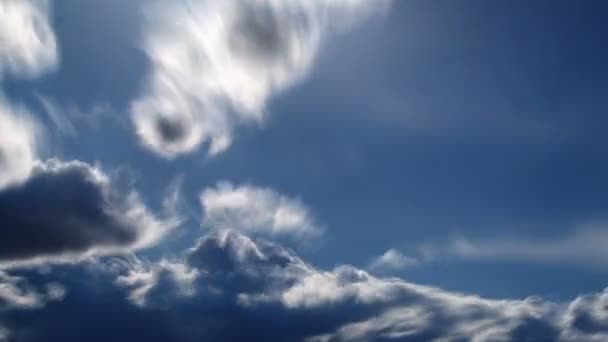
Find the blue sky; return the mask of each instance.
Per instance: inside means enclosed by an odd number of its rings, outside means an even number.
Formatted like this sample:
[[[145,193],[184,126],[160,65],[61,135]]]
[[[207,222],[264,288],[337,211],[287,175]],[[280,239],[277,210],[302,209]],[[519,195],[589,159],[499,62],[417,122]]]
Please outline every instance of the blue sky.
[[[436,287],[455,297],[459,293],[524,302],[533,295],[542,298],[542,307],[569,303],[569,311],[604,300],[608,265],[608,213],[604,204],[608,187],[607,125],[608,53],[605,42],[608,5],[601,1],[388,1],[357,0],[271,1],[60,1],[0,0],[0,35],[0,136],[0,213],[6,253],[0,253],[0,282],[15,287],[12,298],[0,292],[0,303],[18,302],[14,294],[29,295],[20,282],[56,284],[59,295],[33,293],[39,313],[20,314],[19,304],[0,312],[0,342],[28,340],[20,331],[50,310],[67,310],[82,303],[69,294],[91,295],[87,285],[73,281],[85,268],[104,269],[102,280],[126,286],[108,294],[132,301],[134,327],[147,315],[145,299],[166,291],[163,304],[174,290],[160,274],[174,274],[181,285],[218,258],[216,250],[200,252],[202,267],[192,261],[193,241],[216,241],[223,248],[229,230],[237,246],[259,243],[261,251],[272,240],[312,265],[341,277],[343,264],[382,280],[397,276],[404,283]],[[116,262],[131,265],[115,274],[98,265]],[[336,329],[334,340],[357,340],[349,329]],[[391,339],[373,330],[358,337],[362,340]],[[560,329],[561,340],[592,338]],[[134,285],[155,279],[153,295]],[[412,340],[428,340],[445,333],[422,333]],[[590,326],[608,326],[600,312]],[[208,338],[240,340],[215,331]],[[542,319],[543,325],[556,326],[552,319]],[[558,338],[530,328],[550,340]],[[497,328],[509,325],[499,318]],[[220,317],[230,322],[231,313]]]

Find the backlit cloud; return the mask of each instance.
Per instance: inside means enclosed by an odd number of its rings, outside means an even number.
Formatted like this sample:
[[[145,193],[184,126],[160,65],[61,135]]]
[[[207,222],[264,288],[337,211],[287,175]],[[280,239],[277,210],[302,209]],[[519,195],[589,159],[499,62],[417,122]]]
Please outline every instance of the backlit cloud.
[[[35,77],[55,67],[58,62],[59,56],[55,35],[50,24],[48,0],[0,0],[0,79],[7,73],[22,77]]]
[[[280,1],[274,0],[241,1],[186,1],[180,2],[163,2],[151,15],[144,46],[152,65],[143,95],[132,104],[132,116],[136,131],[144,146],[167,158],[194,151],[203,143],[207,143],[209,154],[216,154],[228,148],[232,142],[234,127],[240,123],[260,123],[264,118],[265,106],[270,98],[305,77],[312,65],[322,42],[328,34],[347,27],[375,12],[385,8],[388,1],[346,0]]]
[[[208,188],[203,191],[200,198],[204,213],[203,223],[208,226],[233,229],[254,234],[281,236],[289,236],[308,237],[320,234],[322,229],[316,222],[310,210],[298,200],[278,193],[269,188],[257,187],[249,185],[236,186],[226,182],[220,182],[216,188]]]

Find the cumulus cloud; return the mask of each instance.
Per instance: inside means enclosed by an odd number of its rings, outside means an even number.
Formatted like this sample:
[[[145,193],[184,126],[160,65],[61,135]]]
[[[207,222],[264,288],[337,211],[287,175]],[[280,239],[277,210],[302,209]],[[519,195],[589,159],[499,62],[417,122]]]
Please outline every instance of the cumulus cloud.
[[[68,291],[63,301],[37,310],[27,310],[17,316],[0,312],[0,319],[19,341],[99,340],[99,336],[112,340],[147,341],[226,341],[259,340],[299,341],[419,341],[424,340],[447,341],[600,341],[605,339],[608,327],[605,293],[582,296],[569,303],[554,303],[533,297],[522,300],[494,300],[413,284],[398,278],[378,278],[352,266],[341,266],[329,271],[317,269],[281,246],[264,240],[254,240],[235,231],[219,230],[204,237],[177,259],[149,262],[133,258],[101,260],[88,270],[73,265],[45,276],[64,283]],[[78,316],[54,314],[50,312],[79,312]],[[89,329],[69,329],[75,325],[93,327]],[[94,313],[84,309],[93,305],[96,309]],[[71,290],[80,292],[77,296],[70,296]]]
[[[405,255],[395,249],[391,248],[384,253],[373,260],[368,267],[370,270],[379,272],[388,271],[400,270],[409,267],[414,266],[418,264],[418,260],[414,258]]]
[[[59,59],[56,39],[49,21],[49,6],[47,0],[0,0],[0,78],[5,74],[9,73],[23,77],[35,77],[55,67]]]
[[[303,78],[311,68],[321,43],[329,33],[349,26],[370,14],[386,7],[388,1],[350,0],[331,0],[289,1],[265,0],[254,1],[233,0],[229,1],[191,1],[163,3],[151,14],[144,46],[152,65],[144,93],[132,104],[132,119],[138,136],[146,147],[162,156],[169,158],[195,150],[203,143],[208,143],[209,154],[216,154],[228,148],[233,140],[233,131],[236,124],[249,122],[258,123],[263,120],[265,106],[270,98]]]
[[[228,228],[250,233],[278,236],[284,235],[302,237],[308,237],[318,235],[321,231],[309,209],[298,200],[278,193],[269,188],[259,187],[248,185],[236,186],[226,182],[221,182],[214,188],[208,188],[203,191],[200,197],[200,201],[204,212],[204,224],[211,227]]]
[[[7,264],[69,259],[112,253],[120,253],[150,246],[157,242],[164,234],[180,222],[176,217],[170,217],[165,220],[157,218],[143,203],[135,191],[120,192],[115,188],[107,175],[100,169],[79,161],[63,162],[56,160],[51,160],[44,162],[36,162],[29,177],[21,184],[0,191],[0,215],[3,237],[0,241],[0,263]]]

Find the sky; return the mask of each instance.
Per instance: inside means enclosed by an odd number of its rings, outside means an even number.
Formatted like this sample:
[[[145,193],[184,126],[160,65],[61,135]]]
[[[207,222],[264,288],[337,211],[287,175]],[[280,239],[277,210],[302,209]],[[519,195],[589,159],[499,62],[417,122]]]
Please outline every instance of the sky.
[[[85,0],[0,0],[0,342],[52,341],[608,341],[608,211],[604,206],[608,187],[608,122],[607,5],[604,1],[362,0]]]

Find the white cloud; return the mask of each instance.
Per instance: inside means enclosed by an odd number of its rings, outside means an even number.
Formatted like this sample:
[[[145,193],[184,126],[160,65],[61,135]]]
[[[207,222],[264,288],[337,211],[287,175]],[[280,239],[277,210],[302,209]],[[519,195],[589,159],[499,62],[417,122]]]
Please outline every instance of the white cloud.
[[[247,185],[235,186],[230,183],[222,182],[215,188],[208,188],[203,191],[200,198],[204,213],[204,224],[211,227],[235,229],[243,232],[263,234],[277,236],[286,235],[302,237],[319,235],[321,228],[317,225],[309,209],[298,200],[279,194],[271,189]]]
[[[608,267],[608,229],[602,224],[583,226],[570,232],[564,233],[554,237],[536,238],[512,237],[496,237],[485,239],[473,239],[462,237],[458,237],[443,245],[427,246],[423,247],[435,258],[455,257],[467,260],[497,260],[554,263],[581,265],[583,266],[604,268]]]
[[[313,63],[321,43],[329,32],[345,28],[373,12],[385,8],[389,1],[353,0],[258,0],[254,1],[232,0],[228,1],[200,1],[164,2],[152,13],[145,40],[145,49],[152,64],[152,69],[143,95],[132,104],[132,117],[138,136],[146,147],[167,158],[194,151],[203,143],[208,143],[209,154],[216,154],[228,148],[232,142],[234,126],[240,123],[260,123],[264,118],[264,109],[269,99],[300,80],[307,74]]]
[[[37,158],[37,141],[41,131],[38,126],[25,109],[7,104],[0,97],[0,190],[8,186],[18,184],[28,178],[32,168]]]
[[[4,73],[11,73],[23,77],[35,77],[53,68],[59,60],[56,38],[49,22],[49,6],[47,0],[0,0],[0,79]]]
[[[369,269],[373,271],[377,271],[381,272],[384,271],[399,270],[413,266],[417,265],[419,263],[417,259],[404,255],[396,249],[389,249],[383,254],[374,259],[369,265]]]
[[[24,278],[8,275],[0,270],[0,311],[11,309],[35,309],[43,307],[48,302],[59,301],[64,298],[66,291],[61,285],[54,283],[47,284],[45,291],[40,292],[30,286]]]

